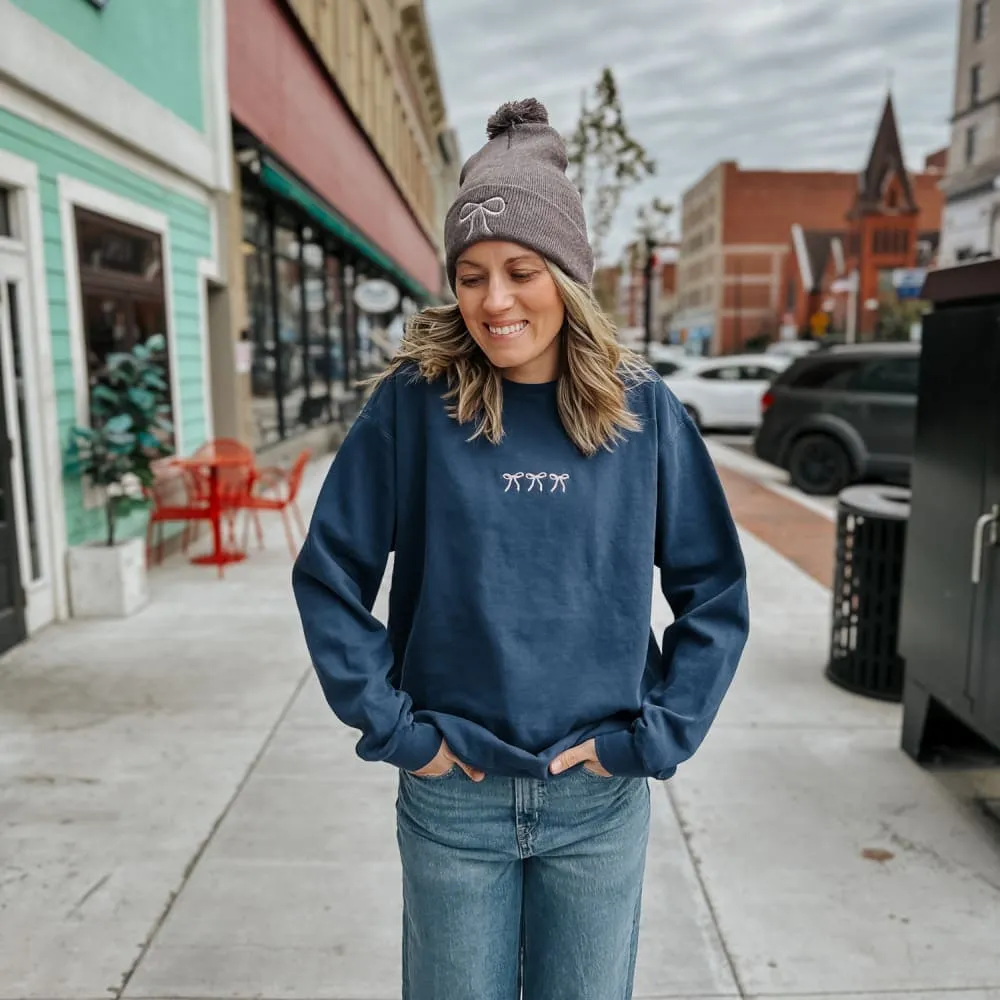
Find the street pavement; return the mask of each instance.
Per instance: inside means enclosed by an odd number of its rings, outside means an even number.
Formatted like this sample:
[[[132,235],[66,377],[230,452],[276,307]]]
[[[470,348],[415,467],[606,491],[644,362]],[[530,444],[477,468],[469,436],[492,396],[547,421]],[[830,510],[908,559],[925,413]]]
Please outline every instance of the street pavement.
[[[836,518],[837,497],[807,495],[791,485],[788,473],[757,458],[753,453],[753,439],[751,435],[728,434],[707,435],[707,444],[715,459],[726,466],[740,471],[766,486],[777,495],[786,497],[824,516]]]
[[[395,773],[354,757],[355,737],[329,713],[308,663],[289,589],[290,559],[278,524],[269,524],[265,550],[227,571],[225,581],[178,558],[153,571],[153,603],[134,619],[53,626],[0,661],[0,1000],[15,998],[270,998],[370,1000],[398,999],[400,898],[394,827]],[[1000,1000],[1000,828],[976,802],[1000,797],[1000,770],[932,771],[917,766],[899,751],[900,707],[848,695],[824,679],[831,596],[804,551],[810,538],[825,546],[830,516],[800,504],[799,536],[743,534],[751,585],[753,633],[731,694],[701,751],[669,783],[652,783],[653,820],[637,976],[636,998],[709,998]],[[720,443],[712,444],[738,516],[767,533],[761,497],[792,504]],[[319,462],[308,473],[304,507],[315,495],[325,467]],[[657,630],[670,620],[661,597],[652,610]]]

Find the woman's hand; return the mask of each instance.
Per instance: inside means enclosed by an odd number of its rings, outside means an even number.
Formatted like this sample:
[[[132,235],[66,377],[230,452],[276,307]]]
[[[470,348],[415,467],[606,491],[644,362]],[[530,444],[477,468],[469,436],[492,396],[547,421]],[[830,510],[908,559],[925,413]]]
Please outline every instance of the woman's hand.
[[[472,781],[479,782],[485,778],[485,772],[471,767],[456,757],[447,745],[443,738],[440,747],[436,755],[429,763],[419,770],[410,773],[417,777],[440,777],[447,773],[454,766],[459,767]]]
[[[598,775],[609,778],[614,776],[602,766],[597,755],[595,738],[569,749],[557,756],[550,764],[550,770],[553,774],[557,774],[574,766],[582,763],[586,770]]]

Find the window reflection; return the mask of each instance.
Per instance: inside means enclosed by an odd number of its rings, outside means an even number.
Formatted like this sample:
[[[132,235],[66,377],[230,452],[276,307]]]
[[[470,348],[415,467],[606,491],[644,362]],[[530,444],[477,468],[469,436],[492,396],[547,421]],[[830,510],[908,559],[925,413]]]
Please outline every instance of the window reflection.
[[[162,245],[160,235],[78,208],[75,214],[83,319],[84,348],[90,389],[100,381],[109,354],[130,351],[156,334],[167,336],[165,297],[162,268]],[[169,385],[173,361],[167,351],[161,359]],[[170,419],[174,419],[172,390],[168,390],[167,401],[171,408]],[[174,434],[165,435],[168,447],[174,447]]]
[[[391,316],[368,318],[353,303],[354,282],[383,275],[369,265],[361,271],[356,257],[287,203],[270,199],[250,170],[243,173],[243,247],[245,272],[247,328],[242,335],[252,343],[251,372],[255,443],[258,449],[350,415],[357,380],[383,369],[388,358],[386,344],[392,344]]]

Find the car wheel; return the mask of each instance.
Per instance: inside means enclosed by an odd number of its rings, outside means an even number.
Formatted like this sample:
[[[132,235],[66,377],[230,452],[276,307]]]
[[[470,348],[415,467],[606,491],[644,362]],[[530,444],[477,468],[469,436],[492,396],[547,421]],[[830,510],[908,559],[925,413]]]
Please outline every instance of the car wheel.
[[[694,406],[685,403],[684,408],[693,422],[696,428],[701,432],[703,429],[699,412]]]
[[[846,449],[834,438],[826,434],[809,434],[798,439],[793,446],[789,456],[788,469],[793,485],[806,494],[824,496],[836,495],[852,481],[852,463]]]

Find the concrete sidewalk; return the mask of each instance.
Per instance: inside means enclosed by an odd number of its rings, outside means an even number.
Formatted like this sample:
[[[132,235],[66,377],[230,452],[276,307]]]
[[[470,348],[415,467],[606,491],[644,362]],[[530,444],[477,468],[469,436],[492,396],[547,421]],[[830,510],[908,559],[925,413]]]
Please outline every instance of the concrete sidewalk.
[[[355,736],[333,720],[308,666],[288,585],[289,557],[278,525],[271,524],[265,551],[230,571],[225,582],[178,559],[154,576],[154,602],[144,613],[123,623],[74,624],[50,629],[0,662],[0,998],[311,998],[315,1000],[388,1000],[399,996],[399,876],[394,834],[394,771],[355,759]],[[670,783],[653,785],[654,812],[636,996],[646,998],[901,996],[933,1000],[1000,1000],[1000,831],[973,806],[973,794],[1000,795],[996,772],[929,773],[898,751],[899,708],[847,695],[822,678],[831,600],[825,588],[751,535],[745,535],[754,611],[753,636],[732,693],[703,749]],[[670,618],[663,601],[653,609],[657,629]],[[306,491],[314,496],[323,469],[313,468]]]

